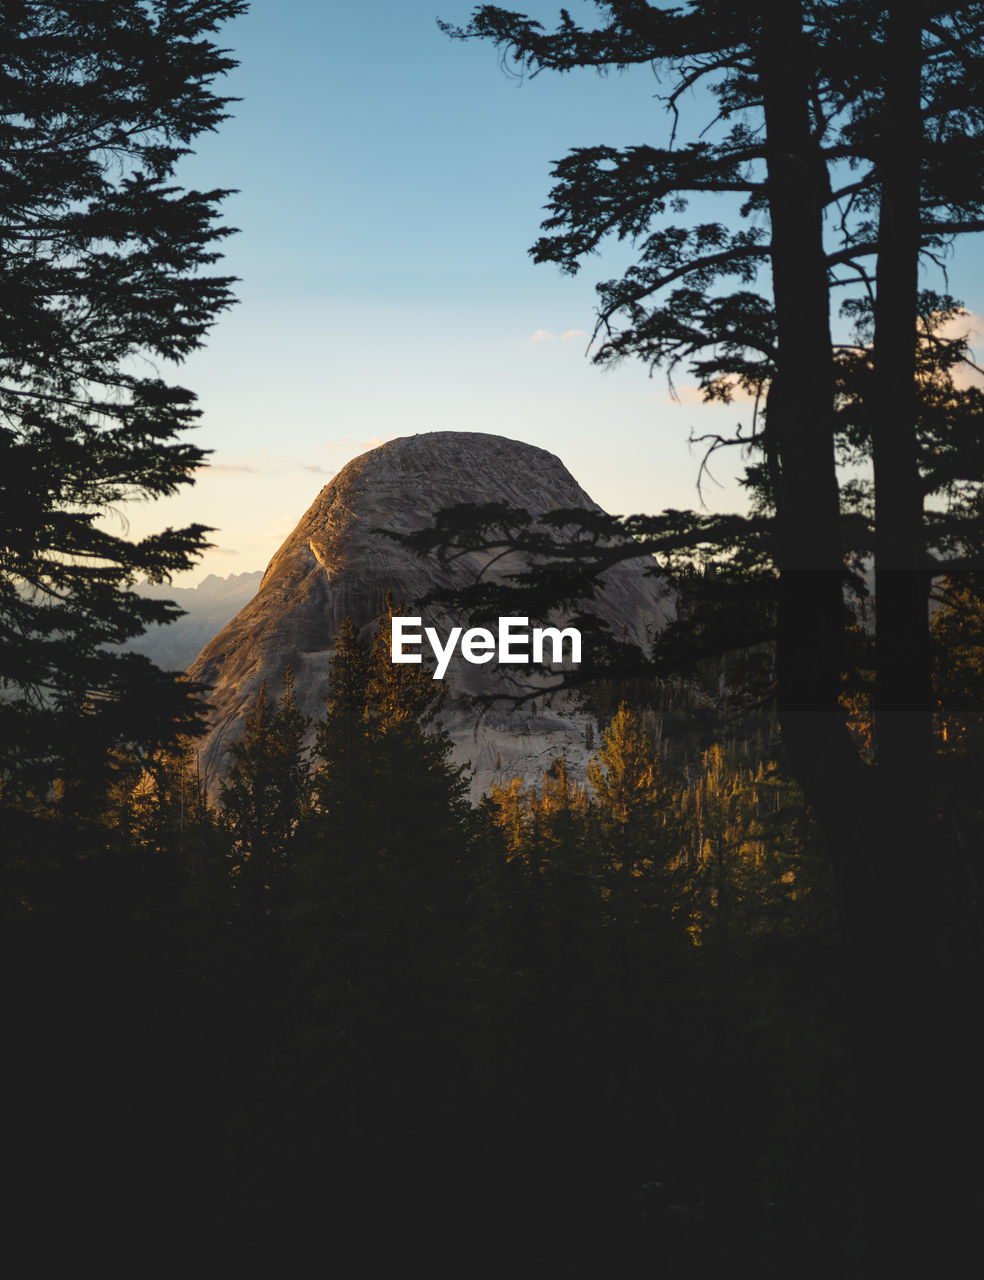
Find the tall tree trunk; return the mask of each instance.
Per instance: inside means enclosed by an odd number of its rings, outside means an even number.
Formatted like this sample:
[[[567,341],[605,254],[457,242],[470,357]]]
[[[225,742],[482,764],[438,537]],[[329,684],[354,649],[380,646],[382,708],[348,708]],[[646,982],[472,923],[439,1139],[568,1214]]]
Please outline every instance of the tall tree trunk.
[[[849,814],[863,787],[863,770],[849,736],[839,701],[844,625],[839,497],[834,450],[834,388],[828,278],[823,242],[823,207],[829,188],[825,164],[811,132],[807,96],[811,77],[799,0],[774,0],[764,8],[761,74],[767,136],[768,187],[772,230],[771,253],[779,368],[768,395],[766,429],[778,461],[776,558],[781,572],[777,642],[777,694],[785,749],[825,830],[840,843],[854,823]]]
[[[916,358],[920,229],[922,25],[919,0],[897,0],[887,6],[884,83],[878,164],[880,196],[872,422],[875,501],[877,824],[868,853],[877,874],[876,929],[863,920],[851,941],[867,986],[857,991],[867,1010],[858,1020],[859,1086],[869,1167],[879,1171],[867,1192],[878,1238],[896,1243],[898,1266],[919,1263],[926,1274],[940,1273],[955,1237],[959,1177],[954,1138],[944,1117],[944,1092],[945,1030],[940,1016],[935,903],[938,871],[931,829],[932,717],[927,561],[917,446]]]
[[[875,396],[872,419],[876,520],[876,679],[875,706],[879,768],[885,789],[907,810],[907,793],[913,785],[924,795],[931,755],[931,711],[928,616],[928,584],[923,524],[923,500],[917,457],[916,329],[918,312],[918,260],[920,239],[921,79],[921,25],[917,0],[891,4],[885,51],[887,60],[878,167],[881,188],[874,345]]]
[[[881,569],[893,566],[885,611],[879,596],[879,654],[888,663],[881,675],[879,724],[890,737],[901,723],[908,738],[889,743],[884,786],[862,762],[849,736],[839,701],[845,624],[838,491],[834,447],[834,396],[828,282],[821,225],[828,178],[818,144],[811,135],[808,96],[811,71],[799,0],[773,0],[764,7],[761,76],[766,120],[773,282],[778,338],[778,373],[769,395],[767,425],[779,462],[777,533],[780,591],[777,637],[777,694],[784,747],[824,832],[838,875],[841,920],[847,962],[867,1214],[868,1276],[902,1274],[917,1259],[916,1274],[933,1275],[942,1216],[933,1183],[941,1171],[932,1164],[930,1049],[925,1043],[928,969],[917,867],[925,830],[921,817],[906,835],[906,803],[920,762],[927,761],[928,737],[912,759],[905,746],[925,730],[924,717],[901,698],[910,674],[924,671],[915,584],[923,580],[915,552],[921,530],[915,455],[913,375],[918,218],[918,156],[914,192],[907,166],[911,110],[894,126],[886,153],[895,155],[885,199],[893,253],[878,274],[893,277],[880,301],[883,428],[880,433]],[[912,98],[912,32],[897,30],[892,35],[893,93]],[[915,110],[918,115],[918,20],[915,29]],[[894,648],[912,642],[915,650],[903,660]],[[923,699],[923,684],[907,692]],[[897,847],[903,864],[893,867]]]

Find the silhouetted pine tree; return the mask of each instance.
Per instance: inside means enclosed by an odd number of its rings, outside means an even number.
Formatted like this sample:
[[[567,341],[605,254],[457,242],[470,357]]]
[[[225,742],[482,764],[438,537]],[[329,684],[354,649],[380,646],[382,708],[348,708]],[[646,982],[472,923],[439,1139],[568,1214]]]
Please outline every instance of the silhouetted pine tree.
[[[468,1081],[462,1062],[462,970],[467,946],[465,860],[470,818],[462,769],[449,763],[450,739],[433,721],[437,692],[429,671],[391,663],[389,610],[371,644],[362,643],[351,620],[345,620],[334,645],[325,716],[316,733],[312,811],[301,821],[295,841],[296,864],[284,917],[289,986],[282,995],[289,1033],[271,1051],[244,1103],[239,1130],[244,1147],[234,1148],[236,1198],[265,1197],[280,1228],[296,1238],[319,1224],[342,1254],[360,1244],[363,1267],[371,1274],[391,1244],[372,1230],[379,1211],[385,1212],[393,1248],[404,1256],[413,1236],[424,1249],[431,1205],[456,1193],[451,1169],[461,1165],[463,1128],[455,1122]],[[247,1239],[268,1235],[268,1223],[243,1222],[235,1228]]]
[[[645,912],[660,905],[664,910],[661,928],[668,929],[671,906],[671,869],[677,852],[667,825],[669,814],[669,789],[663,780],[653,744],[642,728],[638,715],[623,701],[605,732],[602,746],[588,765],[588,778],[592,791],[592,821],[603,867],[610,912],[620,932],[640,922]]]
[[[0,125],[4,155],[0,184],[0,682],[0,768],[9,787],[47,786],[54,775],[65,779],[70,800],[85,806],[112,745],[135,740],[151,746],[193,725],[192,688],[121,647],[150,624],[177,616],[173,603],[141,596],[132,589],[142,575],[158,583],[192,566],[208,531],[201,523],[133,539],[105,527],[100,518],[123,502],[168,496],[190,481],[204,451],[178,437],[200,417],[193,392],[160,378],[154,365],[176,365],[201,346],[215,318],[232,303],[232,277],[212,274],[228,229],[217,224],[217,205],[228,191],[183,189],[174,176],[195,139],[225,120],[230,99],[215,92],[215,80],[237,64],[211,39],[219,26],[247,8],[240,0],[125,1],[97,6],[23,0],[5,7]]]
[[[237,883],[242,895],[249,898],[275,893],[280,881],[288,874],[293,841],[298,826],[310,808],[309,760],[303,741],[310,721],[295,707],[293,674],[288,666],[284,676],[284,689],[278,705],[269,701],[264,682],[246,718],[241,736],[229,747],[233,762],[223,783],[220,800],[234,841]]]

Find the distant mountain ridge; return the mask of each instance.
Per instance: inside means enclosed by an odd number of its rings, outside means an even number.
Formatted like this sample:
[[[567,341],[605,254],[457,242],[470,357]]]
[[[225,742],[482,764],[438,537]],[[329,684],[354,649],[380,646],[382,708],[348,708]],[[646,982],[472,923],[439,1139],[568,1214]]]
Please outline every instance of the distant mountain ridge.
[[[469,625],[467,619],[418,603],[436,589],[469,583],[494,557],[474,552],[444,567],[433,557],[420,557],[390,536],[431,526],[437,510],[457,504],[500,502],[540,515],[560,507],[600,510],[554,454],[495,434],[435,432],[390,441],[350,462],[321,492],[270,563],[253,598],[212,638],[189,669],[190,678],[213,687],[211,726],[199,743],[199,761],[208,789],[214,795],[226,766],[229,742],[236,738],[262,681],[278,696],[287,665],[293,670],[298,705],[317,722],[323,714],[335,637],[346,615],[367,636],[384,608],[387,594],[444,636],[453,624]],[[474,767],[473,795],[516,776],[537,783],[552,760],[563,753],[575,778],[585,776],[589,718],[571,693],[553,694],[516,708],[508,696],[531,689],[531,680],[516,667],[470,664],[458,654],[448,669],[441,719],[453,739],[456,760]],[[637,557],[614,566],[585,610],[604,618],[618,638],[645,649],[674,613],[674,596],[649,557]],[[500,579],[525,564],[513,556],[492,566],[488,576]],[[499,700],[479,715],[473,698],[489,694]]]
[[[186,670],[209,641],[255,594],[263,577],[262,570],[221,577],[212,573],[194,588],[183,588],[143,582],[136,589],[138,594],[160,599],[174,600],[186,613],[171,624],[151,626],[140,636],[127,644],[126,648],[146,655],[157,665],[168,670]]]

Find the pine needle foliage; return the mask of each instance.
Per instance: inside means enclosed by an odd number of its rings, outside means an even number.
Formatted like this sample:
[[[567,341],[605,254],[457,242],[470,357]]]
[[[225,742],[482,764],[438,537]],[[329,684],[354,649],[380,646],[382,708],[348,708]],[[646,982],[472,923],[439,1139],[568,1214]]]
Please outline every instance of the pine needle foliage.
[[[237,851],[237,873],[245,889],[271,891],[286,872],[295,830],[310,808],[309,760],[304,741],[310,720],[299,712],[295,703],[293,674],[289,667],[284,673],[283,692],[278,703],[270,702],[264,682],[246,718],[241,736],[230,745],[232,764],[223,783],[220,801]]]
[[[183,189],[174,176],[196,137],[219,126],[230,104],[212,85],[236,63],[210,39],[220,25],[246,9],[242,0],[135,0],[95,5],[74,0],[20,0],[4,6],[0,112],[0,565],[0,768],[11,780],[40,785],[104,757],[106,746],[129,738],[150,743],[192,726],[191,688],[157,671],[146,659],[111,648],[178,614],[174,604],[140,597],[131,589],[141,576],[157,584],[192,565],[208,533],[200,523],[131,539],[117,508],[124,502],[165,497],[190,482],[205,453],[179,436],[199,420],[193,393],[160,372],[198,350],[216,317],[233,302],[231,278],[213,272],[227,228],[218,223],[218,205],[228,191]]]

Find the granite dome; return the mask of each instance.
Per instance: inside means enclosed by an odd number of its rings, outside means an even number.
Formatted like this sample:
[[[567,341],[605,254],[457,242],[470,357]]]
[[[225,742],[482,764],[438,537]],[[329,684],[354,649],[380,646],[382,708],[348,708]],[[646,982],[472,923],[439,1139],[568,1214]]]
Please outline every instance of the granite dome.
[[[235,739],[262,680],[272,693],[280,690],[285,667],[292,667],[298,706],[317,721],[324,711],[334,637],[347,614],[366,635],[384,608],[387,592],[409,609],[435,588],[468,583],[485,561],[475,554],[446,567],[414,553],[381,532],[407,533],[431,525],[438,509],[460,503],[504,502],[536,514],[563,507],[599,509],[554,454],[495,434],[435,432],[390,441],[351,461],[323,488],[269,564],[254,598],[218,633],[189,668],[189,677],[212,686],[210,727],[200,743],[199,757],[206,784],[213,793],[223,772],[229,741]],[[588,719],[571,693],[550,694],[518,709],[503,700],[478,716],[471,698],[477,694],[506,694],[530,683],[514,669],[471,665],[455,657],[446,676],[447,696],[441,717],[454,742],[456,760],[473,765],[475,795],[515,776],[534,783],[554,758],[564,752],[575,776],[584,773]],[[672,594],[663,582],[649,573],[651,561],[639,557],[610,569],[589,609],[604,618],[620,638],[645,647],[673,614]],[[439,627],[468,620],[423,608],[424,622]]]

